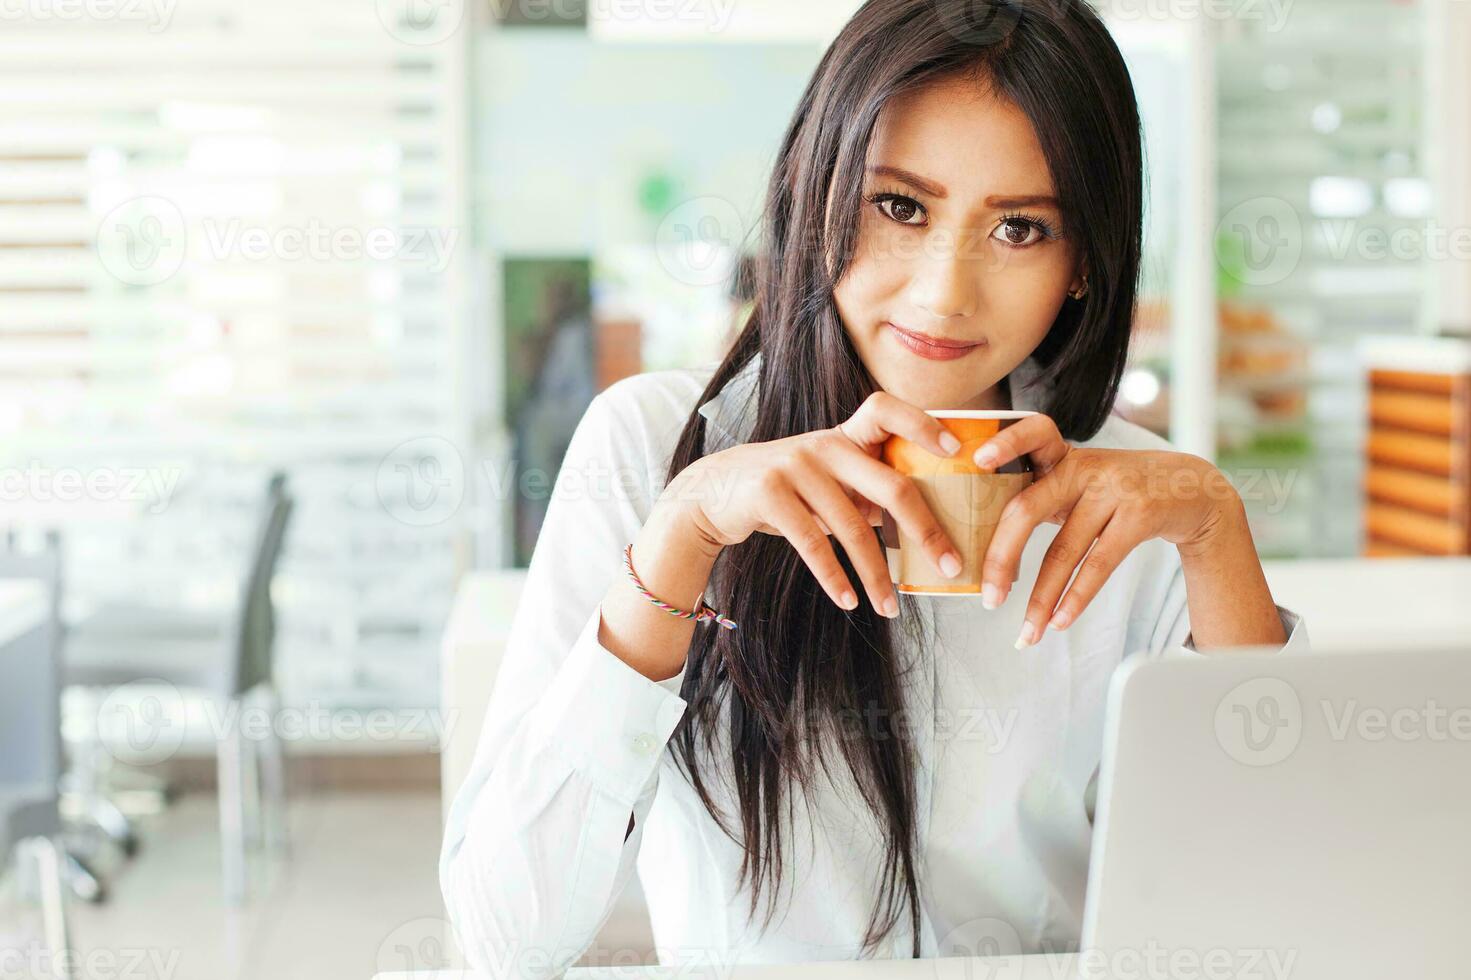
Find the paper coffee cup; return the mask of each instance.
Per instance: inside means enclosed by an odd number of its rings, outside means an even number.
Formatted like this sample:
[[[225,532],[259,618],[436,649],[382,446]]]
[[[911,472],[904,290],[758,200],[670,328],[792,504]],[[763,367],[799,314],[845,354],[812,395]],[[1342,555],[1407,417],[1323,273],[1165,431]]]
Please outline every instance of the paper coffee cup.
[[[890,513],[884,511],[882,536],[889,560],[891,578],[899,592],[918,595],[980,595],[983,562],[1004,505],[1033,481],[1030,462],[1024,456],[992,471],[979,468],[972,457],[979,447],[1012,423],[1037,413],[1027,411],[955,410],[931,410],[927,413],[938,418],[963,444],[953,457],[940,457],[900,436],[890,436],[883,448],[883,461],[913,480],[929,508],[958,551],[962,562],[961,574],[951,579],[941,574],[918,544],[900,530]]]

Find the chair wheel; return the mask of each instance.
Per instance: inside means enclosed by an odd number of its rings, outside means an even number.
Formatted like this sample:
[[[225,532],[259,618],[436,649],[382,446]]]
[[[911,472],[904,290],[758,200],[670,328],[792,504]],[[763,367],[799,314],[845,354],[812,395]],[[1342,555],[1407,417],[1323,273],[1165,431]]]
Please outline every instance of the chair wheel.
[[[69,852],[64,857],[63,874],[67,885],[75,897],[90,904],[99,905],[106,902],[108,894],[105,882],[85,860]]]

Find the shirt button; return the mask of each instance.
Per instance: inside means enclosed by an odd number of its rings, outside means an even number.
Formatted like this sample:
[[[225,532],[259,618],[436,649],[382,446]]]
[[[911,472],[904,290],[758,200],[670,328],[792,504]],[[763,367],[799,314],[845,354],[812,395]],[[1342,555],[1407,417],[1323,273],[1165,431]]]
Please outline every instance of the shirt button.
[[[632,739],[632,745],[635,751],[641,755],[652,755],[657,750],[658,746],[656,741],[652,735],[648,733],[639,733]]]

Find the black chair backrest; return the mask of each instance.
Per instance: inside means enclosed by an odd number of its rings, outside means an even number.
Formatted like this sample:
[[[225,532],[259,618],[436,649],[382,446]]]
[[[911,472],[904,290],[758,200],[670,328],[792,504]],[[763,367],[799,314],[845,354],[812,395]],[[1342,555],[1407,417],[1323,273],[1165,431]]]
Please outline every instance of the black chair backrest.
[[[268,486],[249,564],[228,638],[233,647],[227,693],[232,696],[242,695],[261,683],[272,679],[275,618],[271,595],[271,588],[294,503],[286,489],[284,474],[273,474]]]

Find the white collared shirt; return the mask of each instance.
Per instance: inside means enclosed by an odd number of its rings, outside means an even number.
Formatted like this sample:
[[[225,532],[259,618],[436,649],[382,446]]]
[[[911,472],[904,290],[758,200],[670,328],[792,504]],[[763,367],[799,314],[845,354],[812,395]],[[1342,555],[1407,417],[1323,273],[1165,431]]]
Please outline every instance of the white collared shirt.
[[[659,493],[676,441],[714,367],[643,374],[615,384],[594,399],[571,440],[534,554],[472,767],[448,815],[440,867],[443,895],[468,962],[492,976],[540,977],[561,974],[589,946],[636,867],[647,900],[660,961],[718,963],[834,960],[859,957],[875,891],[882,832],[848,784],[822,783],[807,807],[795,807],[777,915],[765,932],[747,919],[749,893],[735,886],[743,852],[706,811],[665,748],[687,705],[678,695],[682,675],[659,683],[643,677],[598,643],[599,601],[622,572],[622,550],[635,538]],[[1074,625],[1018,652],[1013,646],[1039,564],[1058,527],[1045,523],[1031,536],[1013,593],[999,610],[986,611],[974,599],[916,597],[934,640],[908,653],[903,722],[915,738],[922,956],[1076,947],[1080,933],[1107,683],[1125,655],[1192,651],[1184,584],[1177,549],[1162,540],[1147,541],[1125,560]],[[752,418],[758,358],[703,406],[711,452],[742,440]],[[1169,448],[1165,440],[1114,416],[1085,447]],[[1040,374],[1030,359],[1008,378],[1014,408],[1044,406],[1045,388],[1024,386]],[[913,940],[905,917],[877,955],[907,958]],[[1290,652],[1307,648],[1307,636],[1296,615],[1278,606]],[[710,764],[716,796],[736,820],[727,773]]]

